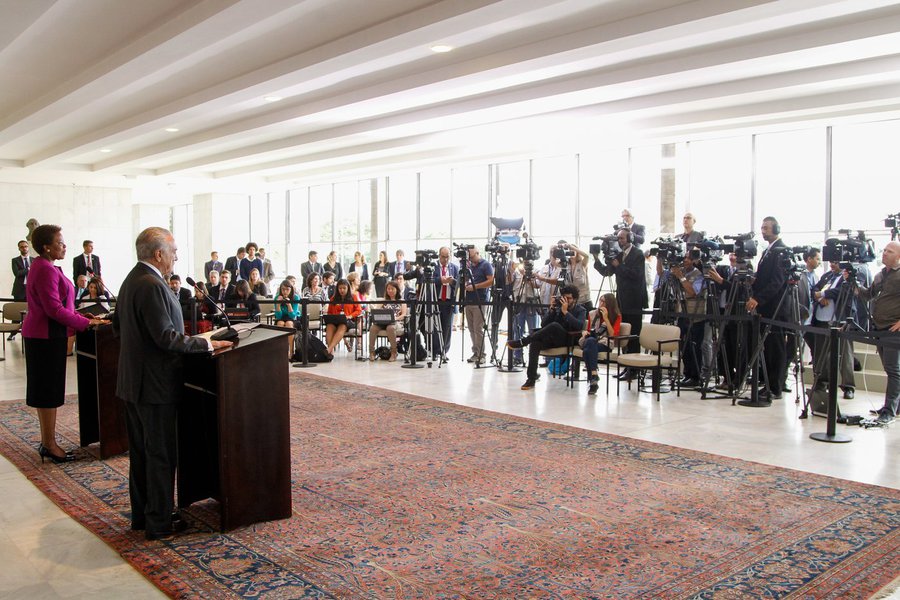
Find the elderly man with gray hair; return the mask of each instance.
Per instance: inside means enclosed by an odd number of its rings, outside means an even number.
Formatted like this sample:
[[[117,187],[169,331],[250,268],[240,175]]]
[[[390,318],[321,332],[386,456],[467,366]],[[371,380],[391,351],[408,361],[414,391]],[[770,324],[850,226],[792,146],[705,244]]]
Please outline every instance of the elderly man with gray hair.
[[[127,431],[129,442],[129,489],[132,512],[132,530],[144,530],[147,540],[162,539],[184,528],[184,523],[174,512],[174,483],[176,463],[176,425],[177,407],[183,386],[181,372],[182,354],[210,352],[216,348],[230,346],[231,342],[215,341],[185,335],[181,307],[164,279],[172,273],[177,257],[177,246],[171,233],[164,228],[152,227],[141,232],[136,240],[137,262],[122,284],[112,325],[121,341],[116,395],[125,401]]]

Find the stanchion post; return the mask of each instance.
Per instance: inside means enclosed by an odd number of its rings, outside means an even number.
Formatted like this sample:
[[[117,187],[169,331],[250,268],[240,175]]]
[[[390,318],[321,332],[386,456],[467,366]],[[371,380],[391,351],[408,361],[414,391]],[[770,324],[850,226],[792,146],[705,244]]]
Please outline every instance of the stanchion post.
[[[768,396],[765,400],[759,400],[759,384],[760,362],[762,359],[763,349],[757,346],[754,351],[755,359],[751,366],[751,380],[750,399],[737,401],[738,405],[750,407],[767,407],[771,406],[771,400]],[[760,338],[761,328],[761,316],[757,313],[753,313],[751,320],[751,338],[757,341],[757,345],[761,345],[763,342]]]
[[[837,405],[837,397],[840,357],[840,347],[841,343],[839,335],[840,325],[831,325],[829,329],[829,344],[831,353],[829,357],[829,391],[826,433],[819,432],[811,434],[809,438],[819,441],[834,443],[846,443],[852,441],[851,437],[836,433]]]
[[[309,300],[305,298],[300,300],[302,314],[301,315],[301,351],[302,361],[293,364],[293,367],[298,368],[312,368],[318,366],[314,363],[310,363],[308,360],[308,343],[309,327],[308,308]]]
[[[408,337],[407,354],[409,362],[401,365],[401,368],[406,368],[413,369],[424,368],[425,365],[417,364],[417,327],[418,316],[416,311],[417,307],[417,299],[415,298],[409,301],[410,307],[410,325]]]

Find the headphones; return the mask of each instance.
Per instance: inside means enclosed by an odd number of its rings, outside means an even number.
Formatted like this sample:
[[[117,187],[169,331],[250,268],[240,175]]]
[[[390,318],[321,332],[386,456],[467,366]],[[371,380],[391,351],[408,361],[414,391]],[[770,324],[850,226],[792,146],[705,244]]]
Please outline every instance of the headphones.
[[[780,224],[775,218],[771,217],[767,217],[767,218],[763,220],[767,220],[771,222],[772,233],[777,236],[780,235],[781,231]]]
[[[629,244],[633,244],[635,240],[635,236],[633,231],[629,228],[626,228],[625,230],[627,234],[627,239]]]

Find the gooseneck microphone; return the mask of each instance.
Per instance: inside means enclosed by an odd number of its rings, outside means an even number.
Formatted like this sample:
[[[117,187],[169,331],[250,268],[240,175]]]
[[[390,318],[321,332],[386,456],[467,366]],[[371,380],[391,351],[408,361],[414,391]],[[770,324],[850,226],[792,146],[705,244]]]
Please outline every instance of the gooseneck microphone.
[[[235,339],[239,336],[239,332],[232,327],[228,316],[226,312],[201,289],[197,287],[195,280],[191,277],[187,276],[185,280],[193,289],[198,289],[205,298],[210,301],[215,308],[224,316],[227,324],[227,328],[216,332],[210,336],[210,339],[217,341],[226,341]]]

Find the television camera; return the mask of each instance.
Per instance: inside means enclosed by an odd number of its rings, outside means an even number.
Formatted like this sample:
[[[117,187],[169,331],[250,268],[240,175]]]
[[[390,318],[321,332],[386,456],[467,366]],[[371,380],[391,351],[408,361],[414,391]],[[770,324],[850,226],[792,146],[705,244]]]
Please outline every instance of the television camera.
[[[740,266],[747,264],[748,259],[755,258],[758,252],[758,245],[755,239],[755,233],[751,231],[746,233],[733,235],[727,235],[723,236],[724,240],[732,240],[731,244],[722,244],[721,247],[723,253],[735,254],[737,264]]]
[[[602,242],[598,244],[593,243],[589,245],[589,253],[594,256],[602,254],[607,261],[609,261],[616,257],[622,250],[618,242],[618,235],[615,233],[607,235],[594,237],[593,240],[599,240]],[[614,227],[616,232],[622,228],[617,226],[623,224],[618,224]]]
[[[838,262],[841,268],[846,270],[852,274],[856,273],[856,265],[872,262],[876,257],[874,242],[866,237],[864,231],[858,230],[854,236],[851,229],[840,229],[838,233],[847,237],[841,238],[828,238],[822,249],[822,260],[829,262]]]
[[[476,247],[472,244],[463,244],[453,243],[454,249],[453,253],[456,258],[461,261],[468,261],[469,255],[469,251]]]
[[[435,263],[438,257],[438,252],[428,249],[423,250],[415,250],[415,263],[418,267],[422,268],[426,275],[434,273]]]
[[[686,254],[686,248],[683,239],[670,237],[660,237],[650,243],[654,247],[649,250],[649,255],[657,257],[665,269],[672,265],[678,265],[684,261]]]

